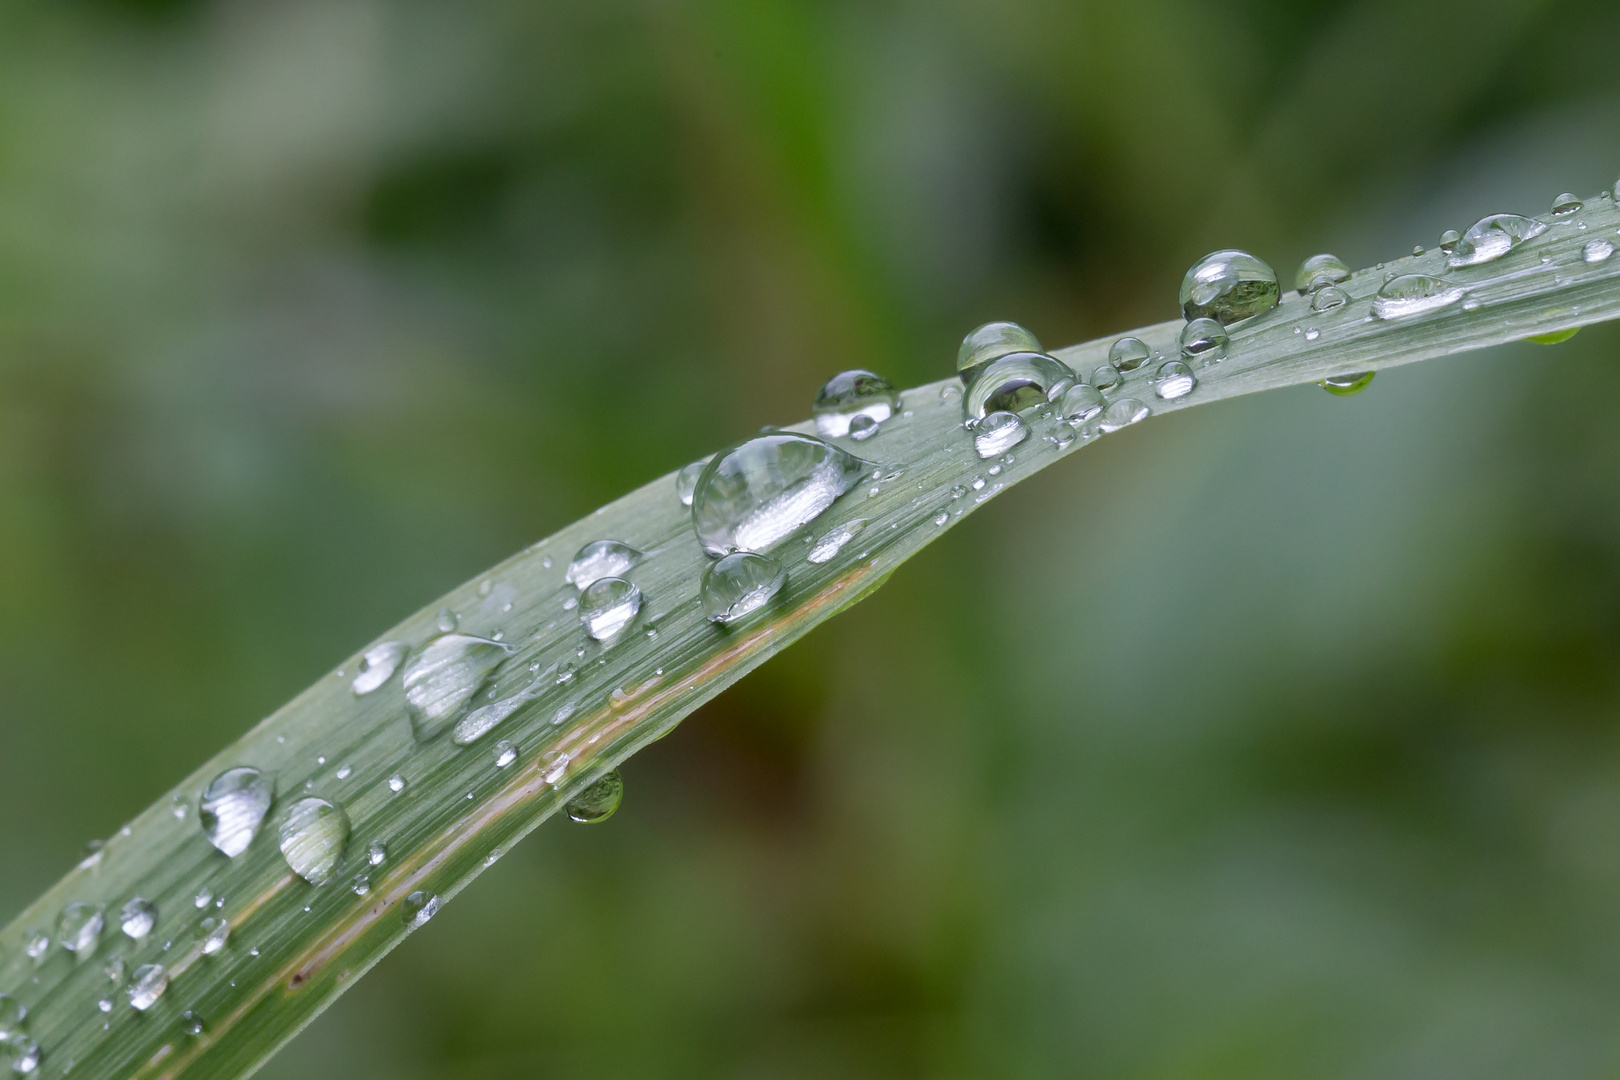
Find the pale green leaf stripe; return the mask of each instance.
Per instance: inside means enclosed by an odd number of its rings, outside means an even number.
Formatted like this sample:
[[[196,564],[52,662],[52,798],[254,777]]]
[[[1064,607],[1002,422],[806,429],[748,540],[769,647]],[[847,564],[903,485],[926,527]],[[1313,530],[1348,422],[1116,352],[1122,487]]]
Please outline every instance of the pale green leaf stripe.
[[[441,606],[459,615],[464,632],[502,636],[517,649],[491,686],[504,698],[553,664],[575,663],[577,675],[545,691],[472,747],[413,742],[398,677],[366,698],[351,693],[356,655],[160,798],[0,933],[0,987],[30,1007],[29,1031],[42,1047],[41,1077],[240,1076],[263,1061],[405,936],[400,902],[415,889],[449,898],[576,792],[807,630],[873,590],[902,562],[983,501],[1097,437],[1055,445],[1053,418],[1035,419],[1032,435],[996,471],[976,457],[957,402],[941,396],[946,380],[905,392],[904,409],[875,439],[849,447],[874,463],[874,475],[776,554],[788,570],[788,584],[770,611],[732,631],[704,622],[696,599],[703,557],[669,475],[652,482],[458,588],[379,638],[419,644],[432,635]],[[1156,360],[1128,377],[1126,390],[1161,413],[1244,393],[1401,364],[1601,321],[1620,315],[1620,257],[1588,265],[1581,252],[1593,238],[1619,240],[1620,212],[1605,198],[1571,220],[1494,263],[1450,272],[1448,280],[1468,287],[1466,300],[1426,316],[1393,323],[1369,318],[1370,299],[1388,273],[1441,272],[1445,258],[1436,252],[1358,274],[1345,284],[1352,304],[1324,318],[1293,294],[1275,311],[1234,329],[1228,359],[1198,372],[1198,388],[1177,402],[1160,402],[1149,385]],[[631,574],[648,599],[638,626],[614,648],[586,647],[563,570],[578,546],[603,536],[625,540],[650,554]],[[205,842],[196,819],[196,798],[215,773],[241,763],[275,774],[278,805],[248,852],[230,861]],[[328,885],[314,888],[290,874],[276,847],[279,810],[306,789],[342,802],[354,823],[344,863]],[[35,929],[53,933],[58,910],[74,900],[102,905],[110,923],[94,958],[78,961],[56,944],[38,961],[25,954],[24,941]],[[168,967],[172,985],[147,1014],[136,1014],[103,969],[114,956]],[[115,912],[137,893],[158,902],[158,929],[138,944],[118,933]],[[836,558],[818,566],[805,560],[811,541],[858,517],[867,523]],[[217,955],[202,956],[200,921],[221,912],[231,920],[231,939]],[[390,851],[362,897],[348,887],[378,838]],[[1060,351],[1082,373],[1104,360],[1111,338]],[[1180,321],[1135,332],[1159,352],[1174,356]],[[495,768],[491,745],[503,737],[518,744],[519,759],[505,770]],[[226,898],[222,909],[198,910],[192,899],[203,887]],[[207,1031],[194,1039],[181,1029],[185,1009],[206,1018]],[[397,772],[408,784],[398,795],[385,782]],[[566,702],[577,708],[563,723],[550,722]]]

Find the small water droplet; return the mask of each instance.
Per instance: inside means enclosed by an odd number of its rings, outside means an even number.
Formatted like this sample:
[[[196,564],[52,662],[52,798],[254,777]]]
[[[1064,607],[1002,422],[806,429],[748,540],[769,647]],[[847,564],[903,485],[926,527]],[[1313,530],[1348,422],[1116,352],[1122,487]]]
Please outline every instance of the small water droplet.
[[[1276,273],[1267,263],[1248,253],[1233,248],[1208,254],[1188,270],[1180,289],[1180,302],[1184,317],[1190,321],[1209,317],[1224,325],[1255,316],[1276,307],[1281,293]]]
[[[121,957],[114,957],[107,962],[103,969],[106,977],[115,987],[122,985],[126,971],[125,960]]]
[[[190,807],[189,799],[184,794],[176,792],[171,797],[171,815],[177,820],[183,820],[187,817]]]
[[[213,894],[209,888],[203,887],[193,898],[194,907],[200,910],[205,908],[213,901]]]
[[[217,849],[232,859],[246,851],[259,830],[273,800],[275,782],[259,770],[251,767],[237,767],[219,774],[206,788],[199,802],[198,817],[207,839]]]
[[[1229,337],[1223,326],[1213,319],[1197,318],[1187,323],[1179,337],[1179,346],[1183,358],[1196,366],[1202,366],[1225,358],[1229,344]]]
[[[200,1036],[206,1031],[206,1023],[203,1017],[193,1010],[187,1010],[182,1013],[181,1020],[181,1029],[189,1036],[195,1038]]]
[[[141,1012],[150,1008],[167,989],[169,978],[164,966],[156,964],[147,964],[136,969],[131,982],[126,992],[132,1006]]]
[[[725,624],[738,620],[764,606],[779,592],[785,582],[785,572],[777,562],[767,556],[748,552],[737,552],[726,556],[704,568],[700,585],[700,594],[703,611],[709,621]]]
[[[610,577],[622,577],[642,559],[643,553],[624,542],[612,539],[600,539],[586,544],[576,553],[565,574],[565,581],[574,585],[582,591],[601,578]]]
[[[338,768],[335,772],[336,779],[341,780],[347,779],[352,773],[352,767],[349,763],[345,763]]]
[[[685,507],[691,505],[697,480],[711,458],[704,458],[699,460],[692,462],[680,469],[676,476],[676,489],[679,500]]]
[[[1465,290],[1442,279],[1420,274],[1399,276],[1385,283],[1379,290],[1373,302],[1373,314],[1381,319],[1392,320],[1416,316],[1442,309],[1460,300],[1465,294]]]
[[[202,920],[201,925],[204,935],[202,946],[202,952],[206,955],[212,955],[218,953],[227,943],[231,929],[229,921],[224,918],[209,917]]]
[[[1308,257],[1301,265],[1296,274],[1296,288],[1300,294],[1312,294],[1326,287],[1339,285],[1351,276],[1350,267],[1341,259],[1333,254],[1323,253]]]
[[[1115,389],[1123,383],[1123,376],[1111,365],[1104,364],[1094,369],[1089,379],[1090,384],[1099,391],[1106,391]]]
[[[24,951],[30,959],[38,960],[43,957],[49,947],[50,939],[46,933],[37,929],[30,932],[24,942]]]
[[[404,778],[397,773],[388,778],[387,785],[392,792],[397,794],[403,791],[406,785]]]
[[[939,393],[939,398],[942,403],[947,404],[955,403],[961,399],[961,389],[956,385],[951,383],[947,383],[941,386]]]
[[[1582,209],[1583,205],[1582,201],[1572,193],[1566,192],[1557,196],[1552,203],[1552,213],[1556,216],[1567,216],[1575,213]]]
[[[1156,395],[1169,401],[1189,394],[1196,385],[1196,379],[1190,367],[1181,361],[1170,360],[1164,363],[1157,369],[1153,385]]]
[[[581,624],[592,639],[601,642],[612,642],[633,622],[642,605],[642,594],[637,586],[625,579],[614,577],[596,579],[582,594],[579,612]]]
[[[1098,422],[1099,431],[1112,432],[1140,421],[1148,416],[1151,410],[1146,404],[1136,399],[1127,397],[1118,399],[1105,408]]]
[[[397,641],[387,641],[374,646],[363,654],[358,673],[351,684],[353,693],[358,696],[369,694],[384,685],[393,674],[409,649],[405,643]]]
[[[1119,371],[1128,372],[1140,367],[1151,357],[1151,349],[1139,338],[1128,336],[1116,340],[1110,348],[1108,362]]]
[[[548,555],[542,557],[541,564],[543,569],[551,569],[554,564],[552,558]]]
[[[370,875],[362,871],[352,879],[350,887],[352,892],[357,896],[364,896],[368,895],[371,889]]]
[[[87,903],[70,903],[63,908],[58,919],[57,937],[63,948],[78,955],[82,960],[95,952],[104,923],[102,909]]]
[[[1458,250],[1461,245],[1461,234],[1456,230],[1446,230],[1441,234],[1438,246],[1441,252],[1449,255]]]
[[[1426,249],[1420,244],[1415,244],[1412,250],[1412,255],[1415,257],[1421,257],[1426,253]]]
[[[1449,266],[1458,267],[1482,264],[1499,258],[1514,248],[1544,233],[1548,227],[1544,222],[1514,214],[1493,214],[1483,218],[1470,227],[1448,252]]]
[[[16,998],[4,993],[0,993],[0,1042],[22,1032],[29,1011]]]
[[[427,642],[407,663],[402,680],[413,731],[418,742],[429,741],[444,733],[478,693],[490,675],[512,652],[511,646],[488,639],[456,633],[436,637]]]
[[[104,1013],[110,1013],[114,1005],[113,1001],[109,998],[104,997],[97,1002],[97,1006],[100,1011]]]
[[[998,358],[982,366],[968,386],[963,410],[970,419],[980,419],[993,412],[1022,412],[1045,404],[1058,397],[1076,381],[1076,374],[1066,365],[1052,357],[1036,352],[1015,352]]]
[[[13,1036],[0,1045],[0,1049],[9,1060],[13,1072],[20,1075],[26,1075],[33,1072],[38,1067],[41,1055],[37,1042],[28,1035],[19,1033]]]
[[[432,919],[437,913],[441,904],[440,898],[435,894],[423,891],[413,891],[407,895],[401,905],[402,918],[406,926],[412,930],[418,929]]]
[[[1589,241],[1584,245],[1582,253],[1583,260],[1588,264],[1595,264],[1605,261],[1613,255],[1615,249],[1613,243],[1605,239],[1596,238]]]
[[[279,827],[280,850],[289,867],[310,884],[318,886],[326,882],[341,856],[350,831],[350,821],[341,806],[323,798],[311,796],[297,800],[286,812]]]
[[[1350,297],[1345,291],[1335,286],[1328,286],[1316,291],[1312,296],[1311,309],[1319,314],[1325,314],[1341,308],[1349,303]]]
[[[868,436],[876,431],[876,426],[891,417],[900,406],[900,394],[888,380],[872,372],[858,369],[841,372],[832,377],[820,388],[813,402],[812,411],[818,433],[826,439],[850,435],[861,438],[854,430],[854,421],[864,417],[865,423],[861,426]]]
[[[435,624],[440,633],[450,633],[458,628],[460,620],[459,616],[447,607],[440,607],[436,617]]]
[[[1335,396],[1346,397],[1358,394],[1368,386],[1377,372],[1368,371],[1331,376],[1320,381],[1318,385]]]
[[[122,909],[119,920],[120,928],[124,934],[133,940],[142,940],[155,926],[158,912],[157,905],[151,901],[142,897],[136,896],[129,900]]]
[[[981,421],[975,433],[974,444],[976,452],[982,460],[996,457],[1022,442],[1029,434],[1028,428],[1016,414],[1007,412],[992,412]]]
[[[753,438],[723,453],[707,467],[697,486],[692,509],[694,529],[706,551],[720,556],[733,550],[764,551],[818,517],[857,482],[869,464],[830,443],[814,437],[789,432]]]
[[[503,769],[509,766],[515,762],[517,755],[516,748],[510,740],[501,740],[494,746],[494,763],[496,768]]]
[[[879,427],[879,422],[866,415],[859,415],[852,419],[848,427],[848,437],[858,441],[863,441],[877,434]]]
[[[1320,338],[1320,330],[1314,328],[1310,328],[1305,331],[1304,337],[1306,341],[1314,342]]]
[[[565,811],[573,821],[588,824],[598,823],[610,818],[619,807],[623,794],[623,782],[619,770],[614,769],[589,785],[566,804]]]
[[[1018,324],[1009,322],[992,322],[980,326],[966,336],[959,348],[956,369],[964,385],[970,385],[982,368],[998,358],[1017,352],[1041,353],[1041,344],[1031,332]]]
[[[865,526],[866,519],[857,518],[834,527],[825,534],[815,543],[807,556],[807,561],[814,564],[826,563],[836,556],[843,546]]]
[[[1100,413],[1105,403],[1102,393],[1094,387],[1081,383],[1070,388],[1063,396],[1059,404],[1059,410],[1064,419],[1074,425],[1090,419]]]

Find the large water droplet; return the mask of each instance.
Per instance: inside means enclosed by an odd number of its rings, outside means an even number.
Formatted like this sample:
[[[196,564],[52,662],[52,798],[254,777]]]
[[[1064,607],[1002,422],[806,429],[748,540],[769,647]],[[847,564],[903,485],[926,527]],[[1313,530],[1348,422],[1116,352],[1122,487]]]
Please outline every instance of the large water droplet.
[[[407,895],[401,905],[401,912],[404,923],[409,929],[414,930],[424,925],[438,913],[441,903],[438,895],[424,891],[413,891]]]
[[[1018,324],[1009,322],[993,322],[982,325],[967,335],[960,346],[956,366],[957,372],[965,385],[970,384],[982,368],[995,359],[1016,352],[1042,352],[1041,345],[1031,332]]]
[[[886,378],[869,371],[856,369],[842,372],[829,379],[820,389],[815,398],[812,409],[818,433],[825,438],[839,437],[851,434],[851,423],[857,417],[867,417],[871,422],[881,424],[896,412],[900,404],[900,394]]]
[[[734,552],[704,568],[700,586],[701,603],[706,618],[713,622],[728,623],[738,620],[762,607],[781,590],[786,578],[785,572],[776,561],[767,556],[749,552]]]
[[[1332,254],[1324,253],[1310,256],[1304,261],[1296,274],[1296,289],[1302,294],[1311,294],[1325,287],[1339,285],[1351,276],[1351,270],[1343,260]]]
[[[634,620],[642,605],[642,593],[636,585],[622,578],[608,577],[596,580],[582,595],[579,610],[581,624],[592,639],[601,642],[609,642],[617,638]]]
[[[207,917],[202,920],[201,927],[204,933],[202,944],[202,952],[206,955],[214,955],[223,949],[228,940],[230,932],[230,923],[226,918]]]
[[[1099,429],[1103,432],[1112,432],[1140,421],[1148,416],[1151,411],[1146,404],[1136,399],[1127,397],[1118,399],[1105,408],[1098,422]]]
[[[199,821],[209,842],[225,855],[233,858],[245,852],[257,833],[270,807],[274,792],[274,780],[252,767],[237,767],[221,773],[210,783],[201,796],[198,811]]]
[[[1000,357],[983,366],[968,386],[963,408],[967,416],[978,419],[996,411],[1019,412],[1042,405],[1059,396],[1076,381],[1076,374],[1066,365],[1052,357],[1036,352],[1017,352]]]
[[[289,867],[312,885],[322,885],[327,881],[342,855],[350,830],[350,821],[341,806],[322,798],[311,796],[299,800],[289,807],[280,824],[280,850]]]
[[[1615,248],[1613,243],[1605,239],[1598,238],[1588,241],[1583,248],[1583,261],[1589,264],[1595,264],[1605,261],[1613,255]]]
[[[1007,412],[993,412],[980,421],[975,432],[974,441],[975,450],[981,459],[989,459],[1000,455],[1025,440],[1029,433],[1028,428],[1016,414]]]
[[[1447,307],[1462,298],[1466,290],[1429,275],[1414,274],[1399,276],[1385,283],[1379,290],[1373,302],[1373,314],[1382,319],[1391,320],[1417,316]]]
[[[1260,314],[1276,306],[1281,295],[1277,275],[1268,264],[1247,252],[1229,249],[1210,253],[1188,269],[1180,290],[1180,302],[1185,319],[1212,318],[1225,325]]]
[[[81,959],[94,954],[104,922],[102,909],[87,903],[70,903],[63,908],[58,919],[57,937],[64,949],[79,955]]]
[[[0,1054],[9,1060],[12,1071],[20,1075],[28,1075],[38,1067],[41,1055],[38,1043],[28,1035],[19,1033],[0,1043]]]
[[[1059,402],[1059,410],[1063,418],[1073,425],[1090,419],[1100,413],[1105,403],[1102,393],[1092,386],[1082,383],[1069,388]]]
[[[409,715],[416,738],[425,742],[437,737],[447,729],[483,686],[487,678],[509,655],[512,647],[488,639],[451,632],[432,639],[406,664],[403,681]]]
[[[1356,395],[1366,388],[1374,378],[1376,372],[1366,371],[1330,376],[1320,381],[1319,385],[1333,395],[1344,397]]]
[[[384,685],[393,674],[408,651],[408,647],[404,642],[391,641],[378,644],[364,653],[358,673],[352,683],[353,693],[358,696],[369,694]]]
[[[565,574],[565,581],[583,590],[602,577],[622,577],[643,557],[642,552],[621,541],[610,539],[601,539],[586,544],[576,553]]]
[[[1199,366],[1221,360],[1226,356],[1229,340],[1228,334],[1220,323],[1212,319],[1200,318],[1189,321],[1180,333],[1179,344],[1182,356],[1194,365]]]
[[[22,1031],[29,1011],[16,998],[4,993],[0,993],[0,1042]]]
[[[832,528],[816,542],[807,556],[807,561],[814,564],[826,563],[836,556],[843,546],[865,526],[866,519],[857,518]]]
[[[598,823],[612,816],[621,803],[623,794],[623,782],[619,771],[614,769],[588,786],[566,804],[565,811],[572,820],[587,824]]]
[[[1137,369],[1151,357],[1151,349],[1139,338],[1128,336],[1119,339],[1111,346],[1108,358],[1108,362],[1119,371],[1127,372]]]
[[[692,507],[694,530],[703,547],[712,554],[722,555],[734,550],[764,551],[819,516],[857,482],[867,463],[832,444],[811,436],[783,432],[749,439],[714,459],[699,480]]]
[[[1448,254],[1449,266],[1458,267],[1481,264],[1497,259],[1519,245],[1544,233],[1548,227],[1544,222],[1514,214],[1494,214],[1481,219],[1469,228]]]
[[[1582,209],[1583,205],[1582,201],[1572,193],[1566,192],[1559,195],[1554,199],[1551,209],[1554,216],[1567,216],[1575,213]]]
[[[1156,394],[1163,399],[1172,400],[1189,394],[1196,384],[1196,379],[1190,367],[1183,362],[1171,360],[1163,364],[1157,369],[1153,385]]]
[[[147,936],[155,926],[158,911],[156,903],[142,897],[137,896],[128,901],[121,910],[119,918],[120,930],[132,940],[140,940]]]
[[[143,1012],[150,1008],[162,995],[168,987],[169,977],[164,967],[157,964],[147,964],[136,969],[131,982],[126,992],[132,1007]]]

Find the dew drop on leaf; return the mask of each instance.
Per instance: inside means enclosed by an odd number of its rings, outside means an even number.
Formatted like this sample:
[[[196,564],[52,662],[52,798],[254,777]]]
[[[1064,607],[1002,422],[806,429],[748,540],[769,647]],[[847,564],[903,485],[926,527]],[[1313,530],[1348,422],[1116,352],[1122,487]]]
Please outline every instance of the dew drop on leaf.
[[[619,807],[623,794],[623,782],[619,770],[614,769],[589,785],[565,805],[565,812],[573,821],[586,824],[598,823],[610,818]]]
[[[1015,323],[1002,321],[987,323],[970,332],[959,347],[956,369],[964,384],[970,384],[983,367],[994,360],[1015,352],[1042,352],[1041,345],[1032,332]]]
[[[227,856],[234,858],[246,851],[259,830],[272,803],[274,792],[274,781],[256,768],[238,767],[221,772],[205,789],[199,803],[198,818],[210,843]]]
[[[869,371],[857,369],[841,372],[830,379],[820,388],[813,402],[812,411],[818,433],[825,439],[850,435],[860,438],[851,427],[858,418],[865,418],[867,422],[863,427],[870,431],[893,415],[900,408],[900,394],[886,378]]]
[[[1267,263],[1248,253],[1232,248],[1211,253],[1198,261],[1186,273],[1180,291],[1180,302],[1184,317],[1189,321],[1209,317],[1225,325],[1258,315],[1276,306],[1281,295],[1277,275]]]
[[[168,987],[169,978],[164,966],[156,964],[147,964],[136,969],[126,992],[132,1006],[139,1011],[146,1011],[159,999]]]
[[[363,654],[358,673],[350,684],[355,696],[364,696],[380,688],[389,680],[408,651],[407,644],[397,641],[378,643]]]
[[[601,642],[613,642],[634,620],[642,605],[642,594],[639,588],[628,580],[616,577],[605,577],[594,581],[583,593],[580,599],[579,614],[581,624],[592,639]]]
[[[142,940],[155,926],[157,915],[157,905],[150,900],[137,896],[128,901],[121,910],[119,918],[120,928],[124,934],[133,940]]]
[[[982,460],[996,457],[1022,442],[1029,434],[1029,428],[1016,414],[1002,411],[989,414],[979,423],[974,436],[975,451]]]
[[[639,550],[621,541],[612,539],[599,539],[586,544],[576,553],[565,574],[565,581],[575,586],[582,591],[601,578],[622,576],[638,563],[644,555]]]
[[[738,620],[764,606],[779,592],[785,582],[785,572],[779,564],[768,556],[750,552],[733,552],[704,568],[700,585],[700,595],[704,615],[710,621],[724,624]]]
[[[839,447],[815,437],[784,432],[752,438],[719,455],[706,468],[697,485],[692,508],[694,529],[702,546],[713,555],[723,555],[735,550],[764,551],[812,521],[857,483],[867,463]]]
[[[311,796],[300,799],[288,808],[279,825],[280,850],[289,868],[312,885],[325,884],[340,859],[350,831],[349,818],[340,805],[319,797]]]

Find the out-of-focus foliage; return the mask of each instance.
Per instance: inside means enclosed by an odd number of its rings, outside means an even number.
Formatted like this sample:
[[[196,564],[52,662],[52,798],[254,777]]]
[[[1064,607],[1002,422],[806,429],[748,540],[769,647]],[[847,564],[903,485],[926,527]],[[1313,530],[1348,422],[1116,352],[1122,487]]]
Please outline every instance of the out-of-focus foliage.
[[[0,11],[0,907],[17,911],[102,835],[376,631],[440,591],[634,485],[769,422],[801,420],[826,374],[865,365],[908,385],[947,373],[961,333],[986,318],[1017,318],[1054,345],[1173,315],[1181,270],[1212,247],[1247,246],[1283,271],[1322,248],[1364,265],[1498,209],[1540,211],[1560,189],[1593,194],[1620,174],[1620,8],[1592,2],[1106,3],[457,3],[24,0]],[[1388,373],[1353,401],[1300,388],[1122,432],[1017,490],[907,566],[880,595],[771,663],[628,765],[625,808],[600,828],[548,824],[268,1066],[264,1076],[1270,1076],[1587,1077],[1620,1068],[1620,649],[1620,333],[1599,326],[1552,350],[1527,345]],[[1579,371],[1575,397],[1540,378],[1548,363]]]

